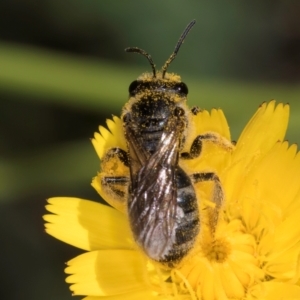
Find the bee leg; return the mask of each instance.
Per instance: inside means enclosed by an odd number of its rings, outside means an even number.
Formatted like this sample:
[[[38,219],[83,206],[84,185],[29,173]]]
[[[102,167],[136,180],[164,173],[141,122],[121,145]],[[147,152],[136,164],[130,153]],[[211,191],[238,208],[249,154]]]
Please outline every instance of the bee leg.
[[[124,191],[124,187],[128,185],[129,181],[129,178],[124,176],[119,176],[121,177],[103,177],[102,180],[102,185],[109,189],[110,190],[119,197],[124,198],[126,195]],[[121,186],[122,188],[123,186],[123,190],[119,188],[117,188]]]
[[[128,153],[124,150],[120,148],[110,148],[105,155],[105,159],[109,159],[116,156],[126,167],[129,167],[129,160]]]
[[[202,148],[202,141],[208,141],[217,144],[226,149],[231,150],[234,148],[233,144],[229,141],[222,137],[218,134],[213,132],[207,132],[207,133],[200,135],[197,136],[193,142],[190,149],[190,152],[185,152],[181,153],[181,158],[184,159],[192,159],[196,158],[201,154]]]
[[[121,177],[104,177],[104,180],[106,184],[116,184],[123,185],[123,186],[127,184],[129,182],[129,178],[124,176],[119,176]]]
[[[191,146],[190,151],[191,152],[185,152],[181,153],[181,158],[184,159],[192,159],[197,157],[201,154],[202,148],[202,141],[205,140],[216,142],[219,140],[218,136],[213,133],[205,133],[207,134],[200,135],[196,137]]]
[[[214,184],[213,191],[212,200],[215,205],[214,207],[210,209],[209,216],[209,220],[210,228],[211,228],[213,232],[218,222],[219,212],[221,207],[224,201],[224,194],[222,186],[219,178],[218,175],[213,172],[204,172],[200,173],[196,173],[190,176],[194,184],[195,183],[206,181],[212,181]]]
[[[202,112],[202,109],[197,106],[195,106],[191,108],[191,112],[195,115],[196,115],[201,112]]]

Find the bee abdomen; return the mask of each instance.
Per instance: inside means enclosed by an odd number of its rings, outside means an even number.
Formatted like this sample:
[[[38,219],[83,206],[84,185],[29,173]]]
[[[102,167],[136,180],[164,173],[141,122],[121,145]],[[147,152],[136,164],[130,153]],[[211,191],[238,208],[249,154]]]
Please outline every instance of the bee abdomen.
[[[198,234],[199,230],[199,224],[200,222],[198,209],[197,200],[194,189],[192,185],[189,186],[178,191],[178,205],[182,215],[178,220],[177,224],[176,233],[176,242],[174,245],[174,249],[182,246],[184,254],[189,251],[192,247],[195,240]],[[189,190],[189,193],[186,191]]]
[[[161,261],[163,263],[167,263],[168,267],[172,267],[182,260],[190,251],[193,247],[195,243],[197,235],[198,235],[199,231],[199,218],[195,218],[195,219],[185,224],[183,224],[177,228],[176,233],[176,242],[172,247],[169,252]]]
[[[199,217],[194,214],[193,215],[190,220],[181,223],[178,227],[176,231],[176,245],[179,245],[184,244],[195,239],[199,231]],[[186,217],[189,218],[189,217],[190,216]]]
[[[200,222],[198,205],[195,191],[191,181],[188,175],[179,167],[177,170],[177,186],[178,190],[177,199],[178,211],[176,225],[177,223],[177,227],[175,231],[175,242],[169,252],[164,258],[161,262],[166,262],[170,266],[180,261],[193,247],[200,229]]]

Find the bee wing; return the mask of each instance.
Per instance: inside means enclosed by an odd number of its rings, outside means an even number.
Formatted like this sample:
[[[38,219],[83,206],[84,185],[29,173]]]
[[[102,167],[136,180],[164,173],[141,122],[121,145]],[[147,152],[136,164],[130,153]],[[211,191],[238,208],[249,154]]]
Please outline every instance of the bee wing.
[[[124,124],[126,138],[129,150],[129,165],[131,181],[133,183],[135,182],[135,178],[139,171],[145,164],[149,158],[151,156],[147,152],[142,146],[142,141],[141,136],[136,134],[136,133],[130,126],[130,124],[126,123]]]
[[[175,227],[177,212],[177,197],[176,168],[178,164],[178,159],[180,140],[183,124],[182,120],[176,116],[171,116],[162,135],[156,151],[153,155],[146,153],[142,146],[140,137],[133,133],[129,125],[125,125],[126,136],[128,143],[130,157],[131,185],[130,198],[128,202],[128,209],[132,230],[138,243],[152,258],[161,258],[175,242]]]

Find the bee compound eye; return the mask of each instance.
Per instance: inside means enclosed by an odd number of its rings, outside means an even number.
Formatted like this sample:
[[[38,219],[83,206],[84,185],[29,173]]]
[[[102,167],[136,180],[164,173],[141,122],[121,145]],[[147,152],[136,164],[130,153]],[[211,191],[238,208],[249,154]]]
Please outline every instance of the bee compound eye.
[[[176,92],[180,94],[187,95],[188,93],[188,88],[186,84],[182,82],[181,82],[177,84],[176,84],[175,88],[174,88]]]
[[[129,85],[129,94],[131,95],[135,95],[137,91],[137,89],[139,85],[139,81],[135,80]]]

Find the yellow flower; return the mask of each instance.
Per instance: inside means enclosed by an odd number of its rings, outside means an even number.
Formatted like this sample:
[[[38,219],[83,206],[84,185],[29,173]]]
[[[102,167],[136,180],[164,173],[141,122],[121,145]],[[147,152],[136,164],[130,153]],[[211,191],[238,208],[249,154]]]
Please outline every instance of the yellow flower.
[[[135,245],[130,231],[125,208],[100,187],[99,181],[104,172],[112,172],[126,175],[127,169],[113,162],[94,178],[92,185],[114,208],[86,200],[61,197],[49,199],[47,210],[52,213],[45,216],[47,232],[58,239],[87,251],[69,262],[65,271],[68,275],[67,280],[74,295],[86,295],[86,300],[125,299],[170,299],[225,300],[230,299],[259,300],[300,299],[300,288],[299,284],[300,268],[299,260],[300,248],[300,183],[300,157],[296,146],[283,141],[287,126],[289,111],[288,105],[279,104],[275,107],[275,101],[262,105],[245,128],[232,152],[212,143],[205,143],[201,156],[195,160],[181,162],[183,168],[190,173],[203,170],[213,170],[220,177],[226,196],[226,200],[213,236],[207,218],[207,207],[212,205],[210,200],[211,184],[206,182],[196,184],[197,197],[200,205],[201,231],[195,247],[180,265],[170,270],[165,269],[149,260]],[[100,159],[109,148],[116,146],[127,149],[120,119],[115,117],[107,122],[109,131],[100,126],[100,134],[96,133],[93,143]],[[205,110],[192,119],[196,129],[191,134],[195,136],[200,133],[212,130],[229,141],[230,136],[226,120],[221,110],[213,110],[210,114]]]

